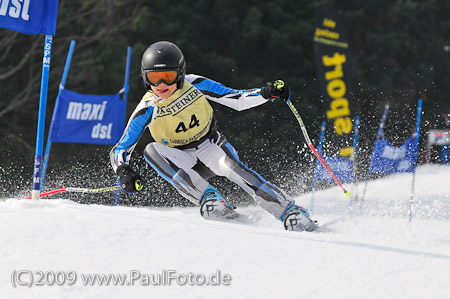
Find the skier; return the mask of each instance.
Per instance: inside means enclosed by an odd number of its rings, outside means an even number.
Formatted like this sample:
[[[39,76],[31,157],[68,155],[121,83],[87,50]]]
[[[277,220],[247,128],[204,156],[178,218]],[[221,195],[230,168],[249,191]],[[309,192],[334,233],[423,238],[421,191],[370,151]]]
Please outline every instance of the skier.
[[[233,210],[219,192],[207,180],[214,176],[225,176],[250,194],[257,204],[283,222],[287,230],[312,231],[316,226],[305,209],[295,204],[294,200],[279,188],[267,181],[240,161],[236,151],[221,133],[217,131],[213,110],[208,101],[213,101],[240,111],[263,104],[270,100],[287,100],[290,96],[289,86],[280,80],[261,88],[245,90],[231,89],[205,77],[186,73],[186,63],[182,52],[175,44],[165,41],[160,41],[149,46],[143,54],[141,65],[141,74],[147,91],[131,115],[120,141],[113,147],[110,153],[111,164],[120,181],[121,187],[128,192],[136,192],[142,190],[143,186],[141,176],[133,170],[129,164],[132,152],[145,128],[149,128],[151,135],[155,141],[147,145],[144,151],[145,159],[157,173],[172,184],[181,195],[200,207],[202,216],[206,218],[226,217],[233,214]]]

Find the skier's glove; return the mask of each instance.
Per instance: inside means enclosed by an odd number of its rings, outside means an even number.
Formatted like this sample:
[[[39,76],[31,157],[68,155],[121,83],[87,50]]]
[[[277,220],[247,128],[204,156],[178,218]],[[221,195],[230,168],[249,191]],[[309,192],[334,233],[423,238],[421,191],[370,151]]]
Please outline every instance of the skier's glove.
[[[290,91],[289,87],[284,81],[280,80],[276,80],[274,83],[268,82],[266,86],[261,89],[261,94],[264,98],[269,99],[272,101],[279,99],[286,101],[290,98]]]
[[[129,192],[134,192],[141,191],[143,188],[142,180],[140,175],[133,171],[133,170],[129,165],[125,164],[118,166],[116,173],[119,178],[121,187],[126,191]]]

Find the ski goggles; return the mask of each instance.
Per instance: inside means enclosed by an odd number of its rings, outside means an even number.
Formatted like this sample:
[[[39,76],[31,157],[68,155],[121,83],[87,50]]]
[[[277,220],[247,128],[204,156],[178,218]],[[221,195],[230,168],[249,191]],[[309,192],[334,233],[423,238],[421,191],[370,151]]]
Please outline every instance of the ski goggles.
[[[174,70],[170,70],[168,71],[162,71],[160,72],[150,71],[146,73],[146,78],[148,81],[152,86],[157,86],[162,82],[163,82],[168,85],[172,85],[177,82],[178,76],[178,72]]]

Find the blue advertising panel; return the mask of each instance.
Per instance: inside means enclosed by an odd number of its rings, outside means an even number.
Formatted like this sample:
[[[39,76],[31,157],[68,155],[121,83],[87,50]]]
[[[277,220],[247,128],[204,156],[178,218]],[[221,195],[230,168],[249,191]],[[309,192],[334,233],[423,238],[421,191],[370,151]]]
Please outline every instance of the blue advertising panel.
[[[84,143],[110,145],[118,142],[123,132],[125,123],[126,101],[120,99],[120,94],[106,95],[93,95],[83,94],[64,89],[57,99],[56,111],[51,124],[51,132],[50,139],[52,142],[71,143]]]
[[[373,173],[383,173],[388,174],[406,172],[411,172],[416,168],[417,150],[417,144],[411,136],[401,147],[394,147],[384,138],[376,142],[369,167],[369,171]]]
[[[353,162],[348,158],[341,157],[337,157],[323,156],[323,158],[326,163],[341,183],[349,183],[353,181]],[[315,175],[315,179],[322,181],[326,181],[333,182],[334,180],[324,166],[317,159],[316,164]]]
[[[54,35],[56,27],[58,4],[58,0],[2,0],[0,3],[0,28],[8,29],[32,35],[40,33],[48,35]]]

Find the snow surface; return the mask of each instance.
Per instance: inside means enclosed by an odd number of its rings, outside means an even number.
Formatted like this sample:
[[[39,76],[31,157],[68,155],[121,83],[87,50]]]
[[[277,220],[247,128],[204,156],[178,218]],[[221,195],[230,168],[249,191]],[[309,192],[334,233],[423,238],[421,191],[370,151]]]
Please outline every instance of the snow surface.
[[[351,209],[341,190],[336,188],[315,192],[313,218],[318,220],[321,226],[315,233],[284,231],[281,223],[259,207],[253,206],[237,209],[251,218],[244,223],[209,221],[202,219],[197,208],[155,208],[85,205],[62,199],[23,200],[5,199],[0,204],[0,298],[289,298],[450,298],[450,166],[426,165],[418,167],[415,189],[414,218],[410,224],[408,217],[408,203],[411,193],[412,174],[393,175],[369,183],[365,200],[354,200]],[[201,274],[207,277],[218,272],[232,276],[230,285],[177,285],[173,280],[171,285],[142,285],[138,282],[133,285],[84,285],[80,278],[82,274],[129,274],[133,269],[144,275],[159,274],[166,270],[174,270],[178,274]],[[14,270],[76,272],[78,280],[72,285],[31,286],[12,286],[11,277]],[[297,198],[296,202],[309,209],[311,202],[311,193]],[[362,194],[364,184],[360,183],[352,192]],[[21,275],[22,281],[27,281],[29,275]]]

